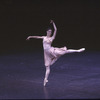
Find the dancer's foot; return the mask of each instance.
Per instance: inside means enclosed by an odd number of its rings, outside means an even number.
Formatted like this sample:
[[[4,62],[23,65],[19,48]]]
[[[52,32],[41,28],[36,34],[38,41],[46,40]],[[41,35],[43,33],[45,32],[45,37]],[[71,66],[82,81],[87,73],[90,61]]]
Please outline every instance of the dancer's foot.
[[[48,81],[47,79],[44,79],[44,87]]]
[[[78,50],[78,52],[82,52],[86,49],[84,48],[82,48]]]

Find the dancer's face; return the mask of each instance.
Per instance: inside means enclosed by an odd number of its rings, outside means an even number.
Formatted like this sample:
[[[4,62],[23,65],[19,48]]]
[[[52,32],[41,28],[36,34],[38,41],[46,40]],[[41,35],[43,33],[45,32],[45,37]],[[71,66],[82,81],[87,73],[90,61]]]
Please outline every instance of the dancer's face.
[[[48,30],[47,31],[47,36],[50,37],[52,33],[52,30],[50,29]]]

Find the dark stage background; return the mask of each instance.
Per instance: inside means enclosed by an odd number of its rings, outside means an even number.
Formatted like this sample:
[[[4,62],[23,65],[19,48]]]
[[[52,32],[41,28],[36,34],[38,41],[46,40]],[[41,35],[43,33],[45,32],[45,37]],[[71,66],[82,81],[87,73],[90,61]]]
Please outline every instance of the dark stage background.
[[[99,38],[100,30],[100,0],[0,0],[0,99],[99,99],[100,97],[100,40],[100,36]],[[49,26],[53,26],[49,23],[51,18],[53,19],[58,29],[56,37],[52,45],[58,47],[68,46],[68,48],[77,49],[84,47],[86,48],[85,52],[79,53],[75,53],[63,55],[55,64],[51,66],[51,72],[49,77],[49,81],[44,88],[43,84],[45,73],[44,58],[42,44],[42,40],[32,39],[26,42],[26,38],[30,35],[46,35],[46,30]]]
[[[26,38],[30,35],[46,35],[46,30],[48,26],[53,26],[49,24],[50,19],[54,20],[58,29],[57,35],[55,41],[53,42],[53,46],[61,47],[66,46],[69,48],[80,49],[78,48],[85,47],[87,51],[88,50],[100,50],[100,46],[99,45],[100,41],[99,37],[100,31],[100,4],[99,0],[0,0],[0,52],[1,54],[6,53],[18,52],[23,51],[21,52],[27,51],[42,50],[42,40],[31,39],[30,41],[26,41]]]

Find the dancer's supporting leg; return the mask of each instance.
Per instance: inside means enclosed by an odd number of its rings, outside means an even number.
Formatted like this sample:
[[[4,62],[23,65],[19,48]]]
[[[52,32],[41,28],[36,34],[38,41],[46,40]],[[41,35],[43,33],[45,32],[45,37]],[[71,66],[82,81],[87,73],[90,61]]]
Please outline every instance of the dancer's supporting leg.
[[[44,87],[48,81],[48,77],[50,73],[50,66],[46,66],[46,70],[44,82]]]
[[[77,50],[71,49],[69,49],[65,52],[67,53],[71,53],[78,52],[82,52],[86,49],[84,48],[82,48]]]

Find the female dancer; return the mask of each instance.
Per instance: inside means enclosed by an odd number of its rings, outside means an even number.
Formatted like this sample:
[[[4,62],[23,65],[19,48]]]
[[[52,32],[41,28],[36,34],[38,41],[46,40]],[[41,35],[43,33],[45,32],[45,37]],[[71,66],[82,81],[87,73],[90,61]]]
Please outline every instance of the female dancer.
[[[44,55],[44,62],[46,67],[46,71],[44,81],[44,87],[48,81],[48,77],[50,73],[50,66],[55,63],[56,60],[61,56],[67,53],[81,52],[85,50],[85,48],[83,48],[76,50],[71,49],[67,49],[67,47],[65,46],[61,48],[59,48],[51,46],[52,43],[55,38],[57,30],[56,26],[53,20],[52,19],[50,23],[52,23],[54,28],[54,32],[52,36],[51,37],[52,31],[53,30],[49,29],[47,31],[47,35],[45,36],[30,36],[26,39],[29,40],[30,38],[43,39],[43,43]]]

